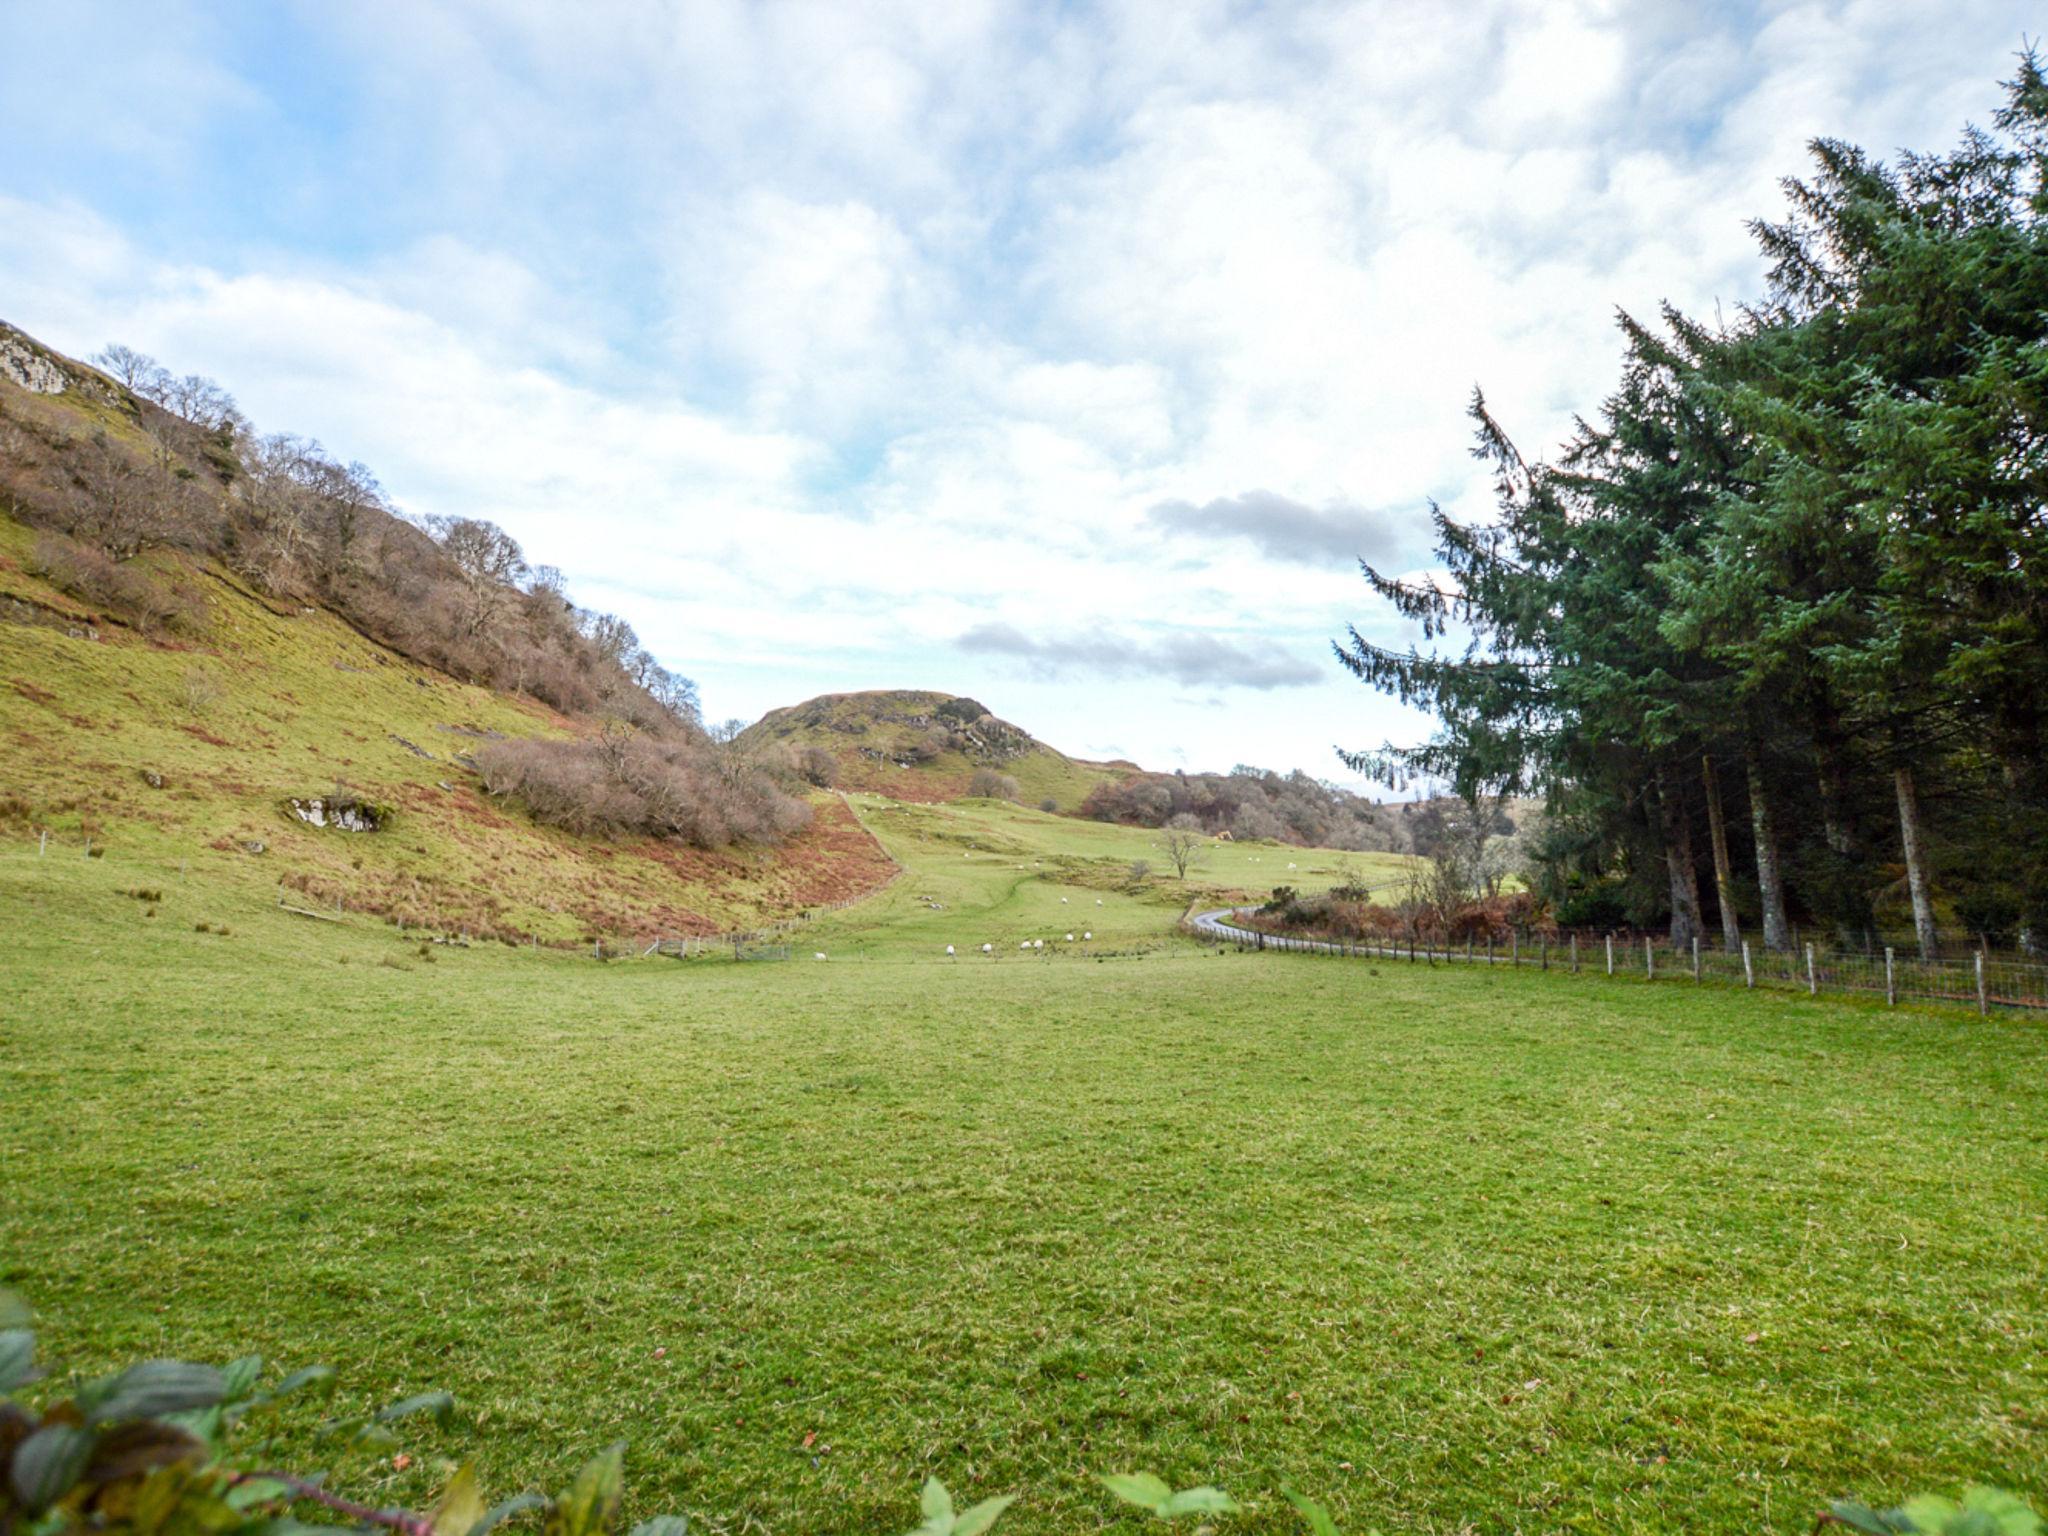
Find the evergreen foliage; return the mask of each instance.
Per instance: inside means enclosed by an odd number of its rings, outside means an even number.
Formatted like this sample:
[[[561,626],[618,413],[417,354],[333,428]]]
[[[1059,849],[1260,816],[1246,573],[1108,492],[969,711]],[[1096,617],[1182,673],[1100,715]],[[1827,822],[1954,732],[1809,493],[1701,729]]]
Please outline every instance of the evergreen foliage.
[[[1955,151],[1880,162],[1838,140],[1815,141],[1811,177],[1785,181],[1790,216],[1751,226],[1771,266],[1766,298],[1713,328],[1668,307],[1655,327],[1622,314],[1622,378],[1599,410],[1580,420],[1554,463],[1526,460],[1475,392],[1476,455],[1495,469],[1498,520],[1467,526],[1432,507],[1444,579],[1424,583],[1363,571],[1374,592],[1422,629],[1425,646],[1395,651],[1351,630],[1335,651],[1366,683],[1434,711],[1443,724],[1429,743],[1345,755],[1352,766],[1390,778],[1435,775],[1463,794],[1543,792],[1553,815],[1536,851],[1547,896],[1608,890],[1634,922],[1667,921],[1676,943],[1699,936],[1711,911],[1730,944],[1751,924],[1781,947],[1798,917],[1853,934],[1908,920],[1923,953],[1936,949],[1944,927],[1982,942],[2031,941],[2048,931],[2048,595],[2041,562],[2048,503],[2048,87],[2029,49],[1990,130],[1967,129]]]

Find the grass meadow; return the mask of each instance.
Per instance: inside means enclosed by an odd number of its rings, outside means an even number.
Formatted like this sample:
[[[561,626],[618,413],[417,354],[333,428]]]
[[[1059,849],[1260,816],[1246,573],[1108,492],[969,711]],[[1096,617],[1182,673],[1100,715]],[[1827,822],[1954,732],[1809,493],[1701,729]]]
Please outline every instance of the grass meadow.
[[[2036,1023],[1598,978],[1206,951],[1169,937],[1178,894],[1129,894],[1107,873],[1130,834],[983,805],[945,809],[856,804],[907,872],[875,900],[806,929],[790,964],[619,960],[490,946],[420,950],[369,918],[317,924],[156,861],[0,852],[0,1279],[30,1295],[61,1378],[147,1355],[333,1363],[352,1401],[446,1386],[461,1414],[410,1435],[411,1463],[344,1466],[336,1485],[377,1502],[424,1504],[455,1461],[475,1457],[490,1488],[559,1482],[589,1450],[627,1440],[631,1513],[681,1509],[704,1531],[878,1532],[914,1525],[916,1485],[935,1472],[964,1499],[1017,1491],[1008,1532],[1139,1529],[1085,1474],[1142,1468],[1237,1494],[1243,1531],[1294,1529],[1281,1483],[1324,1498],[1346,1531],[1804,1531],[1827,1496],[1887,1497],[1981,1480],[2048,1497],[2048,1032]],[[1247,884],[1334,878],[1335,858],[1235,848]],[[1065,932],[1075,911],[1114,955],[1013,945]]]

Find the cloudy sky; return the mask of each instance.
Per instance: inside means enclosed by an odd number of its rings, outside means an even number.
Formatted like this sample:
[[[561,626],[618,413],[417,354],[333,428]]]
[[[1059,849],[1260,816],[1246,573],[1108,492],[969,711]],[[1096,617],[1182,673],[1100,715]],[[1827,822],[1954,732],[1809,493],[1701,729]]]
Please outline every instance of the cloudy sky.
[[[1347,621],[1386,641],[1406,638],[1369,600],[1354,563],[1427,567],[1426,500],[1484,515],[1461,409],[1477,382],[1527,449],[1544,448],[1612,379],[1612,310],[1740,303],[1761,281],[1742,221],[1781,207],[1775,184],[1818,133],[1886,149],[1941,146],[1990,109],[2031,16],[2002,0],[1755,4],[1387,3],[700,3],[611,0],[0,0],[0,316],[80,356],[116,339],[225,382],[263,429],[299,431],[373,467],[403,509],[492,517],[701,685],[708,714],[749,716],[820,692],[907,685],[967,693],[1071,752],[1209,769],[1246,761],[1343,778],[1331,748],[1415,737],[1428,726],[1342,676],[1328,648]]]

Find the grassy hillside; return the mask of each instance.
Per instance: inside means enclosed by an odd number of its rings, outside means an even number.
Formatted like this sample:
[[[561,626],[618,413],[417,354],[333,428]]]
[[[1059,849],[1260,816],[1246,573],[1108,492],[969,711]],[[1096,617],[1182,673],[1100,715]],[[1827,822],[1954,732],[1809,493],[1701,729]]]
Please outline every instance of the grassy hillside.
[[[1067,757],[1014,726],[993,717],[973,701],[930,691],[886,690],[824,696],[770,712],[746,731],[747,740],[825,749],[837,761],[839,785],[904,801],[937,802],[965,797],[976,769],[990,767],[1017,780],[1019,802],[1034,806],[1049,798],[1063,811],[1073,811],[1096,784],[1134,773],[1133,765],[1088,762]]]
[[[2048,1365],[2048,1035],[2038,1025],[1643,982],[1204,951],[1168,935],[1178,901],[1095,886],[1144,836],[981,803],[899,809],[858,801],[908,871],[881,899],[813,928],[830,962],[620,961],[490,947],[419,954],[374,920],[310,923],[196,864],[188,875],[124,835],[104,862],[0,846],[0,1102],[8,1105],[0,1278],[35,1298],[60,1378],[146,1355],[332,1362],[354,1403],[445,1385],[462,1404],[451,1425],[408,1432],[409,1462],[345,1460],[335,1488],[377,1504],[426,1505],[453,1462],[475,1457],[493,1488],[560,1482],[584,1451],[628,1440],[632,1514],[683,1508],[702,1529],[866,1533],[904,1529],[927,1472],[969,1497],[1022,1491],[1017,1530],[1144,1531],[1082,1474],[1142,1467],[1246,1499],[1245,1533],[1299,1530],[1280,1483],[1324,1497],[1345,1530],[1801,1532],[1823,1498],[1987,1482],[2048,1494],[2038,1377]],[[1096,899],[1120,958],[1068,947],[947,962],[943,941],[1048,932],[1067,897]],[[278,1458],[325,1467],[337,1453],[300,1433]]]
[[[190,865],[199,877],[245,890],[301,887],[318,899],[452,929],[564,942],[599,935],[718,931],[858,894],[887,880],[894,867],[833,796],[817,796],[815,824],[784,848],[707,852],[650,842],[594,843],[535,826],[519,811],[489,802],[462,757],[492,735],[564,734],[573,724],[533,701],[458,682],[367,640],[326,610],[267,601],[222,569],[160,552],[141,561],[170,571],[204,608],[185,633],[150,638],[103,620],[32,573],[34,533],[0,516],[0,731],[9,747],[0,764],[0,836],[21,844],[46,827],[74,857],[87,837],[114,853]],[[339,785],[392,811],[388,825],[373,834],[314,828],[293,817],[286,800],[331,795]]]

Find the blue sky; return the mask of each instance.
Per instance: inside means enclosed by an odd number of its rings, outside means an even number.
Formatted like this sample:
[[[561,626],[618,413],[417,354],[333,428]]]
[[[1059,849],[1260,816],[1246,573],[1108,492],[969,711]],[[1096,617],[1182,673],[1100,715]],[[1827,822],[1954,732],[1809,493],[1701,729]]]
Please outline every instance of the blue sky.
[[[1328,649],[1347,621],[1388,642],[1407,637],[1369,602],[1353,561],[1426,569],[1426,501],[1485,515],[1461,410],[1475,382],[1529,450],[1542,450],[1612,381],[1614,309],[1738,304],[1761,283],[1742,221],[1780,208],[1775,183],[1823,132],[1881,149],[1943,145],[1990,110],[2029,17],[2015,4],[1028,4],[560,4],[550,0],[131,0],[0,0],[0,316],[80,356],[116,339],[225,382],[262,429],[299,431],[373,467],[403,509],[493,517],[589,605],[621,612],[722,718],[849,688],[920,685],[969,694],[1071,752],[1202,769],[1248,761],[1343,779],[1331,748],[1416,737],[1428,724],[1343,677]]]

